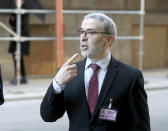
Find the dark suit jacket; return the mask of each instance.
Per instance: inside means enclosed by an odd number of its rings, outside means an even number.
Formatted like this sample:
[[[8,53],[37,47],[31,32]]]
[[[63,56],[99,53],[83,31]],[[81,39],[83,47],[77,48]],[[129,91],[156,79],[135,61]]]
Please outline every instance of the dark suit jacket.
[[[77,63],[76,62],[77,67],[77,71],[78,75],[69,82],[63,92],[59,94],[54,94],[53,85],[51,84],[41,104],[41,115],[44,121],[48,122],[52,122],[58,119],[63,116],[65,111],[67,112],[69,120],[69,131],[150,131],[150,124],[148,108],[147,101],[147,96],[144,89],[144,82],[142,74],[139,70],[122,63],[112,58],[109,65],[101,91],[99,95],[96,107],[94,112],[92,116],[90,115],[85,91],[84,78],[84,72],[86,59]],[[108,107],[110,98],[113,98],[115,102],[114,106],[118,109],[117,120],[116,122],[108,121],[99,119],[100,107]]]
[[[3,88],[3,86],[1,73],[1,67],[0,69],[0,105],[4,103]]]

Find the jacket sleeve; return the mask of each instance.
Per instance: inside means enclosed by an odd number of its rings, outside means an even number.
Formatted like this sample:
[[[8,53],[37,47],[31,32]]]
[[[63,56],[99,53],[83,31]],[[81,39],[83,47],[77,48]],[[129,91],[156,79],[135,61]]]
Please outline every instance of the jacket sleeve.
[[[150,131],[150,124],[149,111],[147,101],[147,95],[144,89],[144,81],[143,76],[141,72],[138,72],[134,78],[135,78],[132,84],[129,94],[129,104],[131,113],[133,120],[132,131]]]
[[[0,104],[1,106],[4,102],[3,90],[3,86],[1,73],[1,68],[0,70]]]
[[[64,101],[64,92],[63,92],[59,94],[55,94],[54,92],[53,85],[52,82],[47,91],[47,92],[44,97],[41,104],[40,109],[41,116],[43,120],[47,122],[51,122],[55,121],[63,116],[65,112]]]

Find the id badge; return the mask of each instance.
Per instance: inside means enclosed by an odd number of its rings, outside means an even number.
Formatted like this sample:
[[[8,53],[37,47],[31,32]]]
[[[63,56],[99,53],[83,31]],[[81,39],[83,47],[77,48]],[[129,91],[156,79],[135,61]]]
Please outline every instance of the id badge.
[[[113,109],[105,108],[101,108],[100,110],[99,119],[111,121],[116,122],[117,114],[118,111],[116,109],[112,108]]]
[[[113,103],[113,99],[111,97],[110,99],[109,106],[107,107],[102,107],[100,110],[99,119],[111,121],[116,122],[117,115],[118,111],[116,108],[112,108]]]

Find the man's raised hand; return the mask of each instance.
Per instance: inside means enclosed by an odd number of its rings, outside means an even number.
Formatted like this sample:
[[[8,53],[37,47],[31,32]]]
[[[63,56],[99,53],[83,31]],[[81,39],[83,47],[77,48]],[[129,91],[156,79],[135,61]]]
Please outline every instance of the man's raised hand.
[[[75,54],[65,62],[56,75],[55,79],[56,79],[57,84],[62,85],[64,85],[71,80],[77,75],[77,69],[76,64],[74,64],[72,63],[76,60],[75,59],[80,55],[77,53]]]

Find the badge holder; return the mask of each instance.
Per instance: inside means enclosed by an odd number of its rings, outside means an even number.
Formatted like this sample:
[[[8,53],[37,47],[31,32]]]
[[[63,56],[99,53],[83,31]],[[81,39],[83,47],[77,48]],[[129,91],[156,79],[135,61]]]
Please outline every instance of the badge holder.
[[[116,122],[117,115],[118,111],[116,108],[112,108],[113,100],[114,99],[110,98],[110,102],[108,107],[102,107],[100,110],[99,119],[111,121]]]

